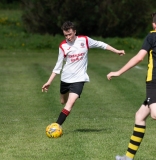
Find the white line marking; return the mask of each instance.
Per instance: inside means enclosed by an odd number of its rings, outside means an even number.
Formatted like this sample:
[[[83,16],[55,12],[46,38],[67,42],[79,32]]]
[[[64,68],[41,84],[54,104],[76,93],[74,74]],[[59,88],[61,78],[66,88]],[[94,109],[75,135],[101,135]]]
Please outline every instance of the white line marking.
[[[136,69],[143,69],[143,68],[139,66],[135,66]]]

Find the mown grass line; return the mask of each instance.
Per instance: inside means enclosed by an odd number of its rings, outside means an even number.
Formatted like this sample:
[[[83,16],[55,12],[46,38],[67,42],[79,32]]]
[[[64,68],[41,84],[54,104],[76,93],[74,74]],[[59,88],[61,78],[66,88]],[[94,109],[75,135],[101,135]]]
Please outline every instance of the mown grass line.
[[[45,159],[49,160],[58,158],[62,160],[84,159],[85,160],[104,160],[102,159],[112,160],[116,154],[125,154],[129,140],[129,137],[132,132],[134,120],[134,115],[137,108],[143,100],[144,92],[141,88],[145,85],[138,80],[144,76],[137,70],[134,71],[139,75],[136,77],[133,71],[114,79],[110,82],[106,78],[107,73],[113,69],[111,68],[119,68],[119,65],[124,62],[124,59],[117,64],[113,63],[117,59],[114,55],[110,57],[113,64],[109,66],[107,62],[103,62],[103,59],[107,59],[109,55],[98,52],[97,62],[95,62],[95,58],[91,52],[89,59],[90,63],[89,64],[88,71],[91,81],[90,83],[86,83],[81,97],[76,103],[71,113],[63,125],[64,134],[61,138],[55,139],[49,139],[45,134],[45,127],[50,123],[55,121],[63,106],[59,103],[59,84],[60,78],[59,74],[50,87],[48,93],[42,93],[41,88],[42,86],[47,80],[58,56],[48,51],[43,53],[33,52],[28,52],[12,54],[4,52],[1,57],[0,70],[0,82],[1,80],[0,97],[1,101],[0,106],[1,119],[0,128],[0,159],[7,160],[33,160],[37,159],[41,160]],[[152,160],[155,154],[154,143],[152,143],[155,139],[153,132],[155,123],[149,118],[148,120],[147,133],[135,159],[139,159],[143,160],[145,156]],[[131,92],[136,94],[131,94]]]
[[[2,65],[4,65],[3,69],[0,69],[6,74],[2,76],[3,81],[1,89],[1,93],[3,96],[3,100],[1,104],[1,123],[1,139],[2,143],[1,156],[2,159],[35,159],[39,156],[42,160],[45,153],[39,154],[40,149],[46,149],[46,142],[42,142],[48,140],[45,134],[45,128],[48,124],[51,119],[49,113],[49,109],[47,109],[45,103],[46,101],[43,94],[41,92],[41,88],[42,80],[38,77],[38,73],[36,71],[36,66],[32,64],[28,61],[23,63],[23,61],[18,61],[22,59],[14,58],[9,62],[5,61]]]

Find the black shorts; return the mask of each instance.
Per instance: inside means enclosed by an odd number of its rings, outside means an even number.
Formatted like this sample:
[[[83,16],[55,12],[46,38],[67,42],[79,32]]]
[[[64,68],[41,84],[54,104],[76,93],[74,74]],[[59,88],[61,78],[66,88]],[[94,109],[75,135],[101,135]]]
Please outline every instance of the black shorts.
[[[61,81],[60,86],[60,93],[63,94],[68,93],[66,92],[75,93],[79,95],[79,98],[82,92],[83,88],[85,82],[78,82],[72,83],[68,83]]]
[[[156,81],[150,81],[152,82],[147,82],[146,85],[146,98],[143,104],[145,105],[149,105],[153,103],[156,103]]]

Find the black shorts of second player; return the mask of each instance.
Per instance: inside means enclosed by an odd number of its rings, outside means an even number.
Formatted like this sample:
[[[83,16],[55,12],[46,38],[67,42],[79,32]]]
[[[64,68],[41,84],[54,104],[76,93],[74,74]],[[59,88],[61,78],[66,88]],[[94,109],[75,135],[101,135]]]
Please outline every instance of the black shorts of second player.
[[[143,103],[144,105],[148,105],[148,106],[154,103],[156,103],[156,79],[155,81],[147,82],[146,85],[146,98],[144,102]]]
[[[78,82],[72,83],[68,83],[61,81],[60,84],[60,93],[63,94],[64,94],[68,92],[73,93],[75,93],[79,95],[79,99],[82,92],[83,88],[85,82]]]

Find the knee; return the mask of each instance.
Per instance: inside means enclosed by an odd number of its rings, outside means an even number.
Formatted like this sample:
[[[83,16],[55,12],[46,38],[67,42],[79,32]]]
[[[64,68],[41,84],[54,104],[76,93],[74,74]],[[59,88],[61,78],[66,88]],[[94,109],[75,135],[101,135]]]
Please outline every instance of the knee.
[[[151,118],[154,120],[156,120],[156,114],[151,114]]]
[[[135,115],[135,120],[140,121],[142,121],[143,120],[142,115],[140,112],[136,112]]]
[[[63,98],[61,98],[60,101],[61,104],[63,105],[67,103],[67,99]]]
[[[60,103],[63,105],[67,103],[63,100],[60,100]]]

